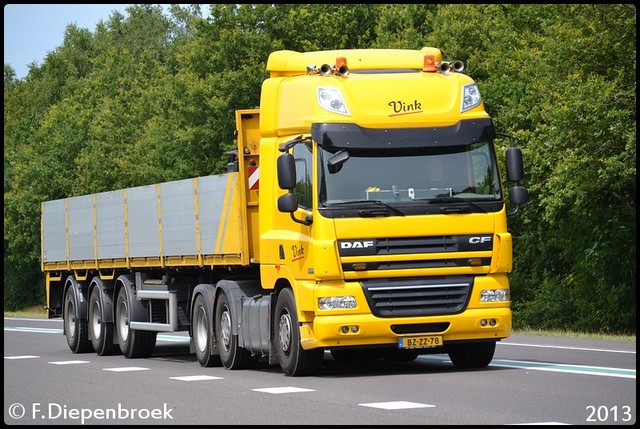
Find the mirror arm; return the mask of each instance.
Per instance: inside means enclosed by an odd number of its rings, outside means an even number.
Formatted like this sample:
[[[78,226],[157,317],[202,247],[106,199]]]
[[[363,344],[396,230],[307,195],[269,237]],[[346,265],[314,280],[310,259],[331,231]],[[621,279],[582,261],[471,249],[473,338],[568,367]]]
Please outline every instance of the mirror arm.
[[[302,224],[306,226],[310,226],[312,224],[313,220],[312,216],[310,215],[306,216],[304,220],[299,219],[294,216],[294,212],[291,212],[290,214],[291,218],[294,222]]]

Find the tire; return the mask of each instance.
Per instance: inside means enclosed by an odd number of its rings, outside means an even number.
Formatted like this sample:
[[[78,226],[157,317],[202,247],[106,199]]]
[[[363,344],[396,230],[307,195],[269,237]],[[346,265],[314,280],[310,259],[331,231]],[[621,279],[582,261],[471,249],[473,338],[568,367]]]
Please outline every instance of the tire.
[[[99,286],[95,286],[90,295],[88,313],[88,330],[89,338],[96,353],[101,356],[114,354],[119,350],[113,340],[114,330],[114,323],[103,322],[103,309],[102,302],[100,298],[101,291]]]
[[[256,361],[248,350],[239,347],[237,335],[232,335],[232,326],[234,317],[226,294],[221,293],[216,300],[215,321],[215,334],[221,362],[225,368],[234,370],[239,369],[244,369],[252,367]]]
[[[131,320],[131,310],[126,293],[123,286],[119,290],[116,303],[115,326],[118,339],[118,344],[123,355],[127,358],[138,358],[149,357],[152,353],[156,343],[157,332],[149,331],[143,331],[130,329],[129,323]]]
[[[78,318],[79,310],[76,305],[75,294],[73,290],[73,286],[69,286],[65,294],[63,316],[65,336],[70,349],[75,353],[85,353],[93,351],[92,345],[88,336],[88,323],[86,319]]]
[[[192,317],[192,332],[196,355],[199,363],[203,367],[221,366],[221,362],[220,355],[211,355],[211,334],[210,311],[206,304],[205,299],[202,295],[198,295],[195,301]]]
[[[456,368],[465,369],[469,369],[482,368],[488,366],[494,356],[496,341],[487,341],[485,342],[449,345],[448,350],[449,357]]]
[[[313,375],[317,373],[321,367],[324,353],[324,349],[320,348],[309,350],[305,350],[301,347],[299,325],[294,297],[291,289],[283,289],[278,296],[274,315],[275,343],[278,360],[281,368],[286,376],[304,376]]]

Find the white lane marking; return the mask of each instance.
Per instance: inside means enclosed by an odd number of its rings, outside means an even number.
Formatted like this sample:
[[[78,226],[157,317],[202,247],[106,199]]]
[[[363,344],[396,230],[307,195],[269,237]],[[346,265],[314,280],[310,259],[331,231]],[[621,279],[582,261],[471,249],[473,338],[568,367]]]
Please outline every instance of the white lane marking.
[[[61,329],[45,328],[23,327],[5,327],[4,331],[24,332],[47,333],[51,333],[60,334],[64,331]]]
[[[604,349],[590,348],[567,346],[541,345],[535,344],[529,344],[506,342],[501,341],[496,344],[501,346],[505,345],[509,346],[532,347],[541,348],[564,349],[572,350],[591,351],[602,352],[615,353],[632,354],[636,354],[636,351],[617,350],[611,349]]]
[[[299,388],[293,387],[273,387],[275,388],[270,388],[252,389],[253,391],[266,393],[277,394],[286,393],[309,392],[316,391],[312,389]]]
[[[70,360],[66,361],[54,361],[48,362],[49,364],[60,365],[66,365],[81,364],[90,363],[90,361],[76,360]]]
[[[3,358],[12,360],[17,359],[29,359],[38,358],[41,356],[29,355],[24,355],[20,356],[6,356]]]
[[[166,335],[165,335],[159,334],[157,335],[157,339],[158,341],[177,342],[183,342],[187,341],[187,343],[190,339],[191,338],[188,336]]]
[[[489,366],[494,367],[504,367],[517,368],[529,370],[552,371],[556,372],[615,377],[628,378],[636,378],[636,369],[629,369],[591,366],[553,363],[509,360],[493,359]],[[452,362],[446,356],[438,355],[421,355],[419,359],[443,362]]]
[[[115,368],[103,368],[104,371],[119,372],[142,371],[150,370],[150,368],[140,367],[117,367]]]
[[[367,403],[358,404],[358,405],[368,407],[384,409],[391,410],[410,409],[417,408],[427,408],[436,407],[436,405],[403,401],[391,401],[389,402]]]
[[[216,380],[223,379],[222,377],[218,377],[203,375],[195,375],[191,376],[183,376],[169,377],[170,379],[182,381],[192,381],[211,380]]]
[[[506,367],[545,371],[569,373],[626,378],[636,379],[636,370],[593,366],[549,363],[520,361],[499,360],[495,360],[491,362],[490,366]]]

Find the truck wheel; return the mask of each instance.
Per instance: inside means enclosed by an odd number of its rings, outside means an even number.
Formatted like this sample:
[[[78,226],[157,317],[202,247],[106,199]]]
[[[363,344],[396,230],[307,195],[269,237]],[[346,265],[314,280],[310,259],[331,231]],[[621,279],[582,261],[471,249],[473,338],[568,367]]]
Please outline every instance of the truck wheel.
[[[114,328],[113,323],[107,323],[103,321],[102,316],[103,313],[102,302],[100,298],[100,287],[95,286],[90,295],[88,313],[89,337],[93,347],[98,355],[107,355],[114,354],[118,348],[113,341]]]
[[[198,361],[202,367],[220,366],[221,362],[220,355],[211,355],[211,343],[210,345],[211,333],[210,312],[203,296],[198,294],[194,305],[192,325],[192,331],[196,354]]]
[[[215,331],[216,339],[221,361],[225,368],[230,369],[243,369],[251,367],[255,362],[249,351],[238,346],[238,336],[232,334],[232,326],[234,318],[226,294],[222,293],[218,297],[216,301],[215,322]]]
[[[279,294],[277,300],[274,317],[274,327],[276,330],[275,336],[276,348],[279,364],[285,375],[290,376],[303,376],[316,374],[319,370],[323,361],[324,350],[321,348],[309,350],[304,350],[301,345],[300,338],[299,325],[294,297],[291,289],[283,289]]]
[[[480,368],[488,366],[492,359],[494,354],[496,341],[486,341],[488,342],[448,345],[448,353],[451,360],[455,367],[463,369],[467,369]]]
[[[67,290],[65,296],[63,317],[64,321],[65,335],[70,349],[75,353],[84,353],[92,351],[92,346],[88,336],[88,324],[86,319],[82,319],[78,317],[78,313],[79,309],[76,306],[75,296],[72,285]]]
[[[117,295],[115,322],[118,339],[118,343],[121,351],[126,358],[135,358],[148,357],[152,354],[157,336],[157,332],[149,331],[131,330],[129,324],[131,320],[130,303],[128,302],[127,295],[123,287],[121,287]]]

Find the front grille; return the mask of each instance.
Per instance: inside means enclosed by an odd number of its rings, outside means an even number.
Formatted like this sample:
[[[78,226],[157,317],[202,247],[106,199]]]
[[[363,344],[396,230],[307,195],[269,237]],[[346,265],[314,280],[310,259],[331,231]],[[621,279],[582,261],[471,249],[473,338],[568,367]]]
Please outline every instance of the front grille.
[[[373,314],[378,317],[400,317],[455,314],[461,312],[467,306],[473,283],[473,276],[438,276],[436,277],[404,278],[400,279],[374,279],[361,281],[364,293]]]
[[[338,244],[341,257],[354,256],[392,255],[452,252],[471,251],[490,251],[492,248],[492,235],[484,234],[479,234],[475,235],[443,236],[411,237],[395,238],[349,240],[339,240]]]
[[[354,271],[356,266],[361,266],[360,271],[396,270],[403,269],[447,268],[454,267],[470,267],[470,258],[461,258],[459,259],[445,259],[429,260],[407,261],[377,262],[353,263],[343,263],[342,265],[343,271],[347,272]],[[491,260],[490,258],[473,258],[481,262],[479,263],[485,266],[490,264]]]
[[[491,263],[491,252],[493,248],[493,236],[488,234],[477,234],[475,235],[404,237],[377,239],[339,240],[338,244],[342,268],[345,273],[368,271],[411,270],[442,268],[475,267],[488,267]],[[435,260],[427,256],[436,253],[447,255]],[[474,252],[476,256],[470,257],[460,252]]]
[[[392,331],[396,334],[402,335],[409,334],[425,334],[442,333],[448,329],[451,323],[448,322],[444,322],[440,323],[432,323],[410,324],[391,325],[390,327]]]

